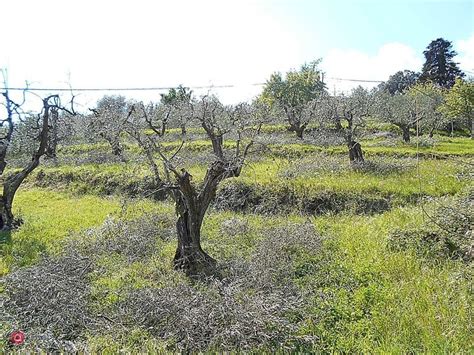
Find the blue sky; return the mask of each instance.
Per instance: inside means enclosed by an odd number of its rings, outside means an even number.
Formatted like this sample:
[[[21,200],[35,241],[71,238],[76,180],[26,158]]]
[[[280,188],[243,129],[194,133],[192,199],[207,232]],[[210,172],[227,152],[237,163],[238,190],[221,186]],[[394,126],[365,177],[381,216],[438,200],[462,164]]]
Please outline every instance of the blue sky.
[[[68,0],[16,0],[2,2],[2,31],[8,35],[8,40],[3,40],[0,49],[0,66],[9,70],[10,86],[20,86],[27,80],[38,87],[127,87],[149,87],[237,84],[233,89],[213,89],[226,103],[250,99],[260,91],[261,87],[248,84],[264,82],[273,71],[285,71],[317,58],[323,58],[321,68],[327,73],[327,77],[384,80],[399,69],[419,70],[423,62],[422,52],[431,40],[441,37],[453,41],[462,68],[474,72],[474,50],[473,1],[402,1],[232,0],[114,0]],[[328,79],[328,86],[336,91],[349,91],[355,83]],[[160,97],[157,92],[139,93],[122,93],[137,99],[154,100]],[[100,95],[83,94],[77,99],[85,108],[92,105]],[[194,90],[199,95],[208,90]]]
[[[331,1],[305,0],[281,1],[269,1],[269,9],[273,9],[281,19],[290,20],[304,32],[310,32],[317,40],[317,46],[319,50],[325,51],[333,47],[355,48],[373,55],[379,47],[388,42],[400,42],[410,46],[421,53],[429,42],[436,38],[441,37],[452,40],[466,37],[474,32],[474,8],[473,1],[430,1],[408,0],[390,1],[386,0],[372,1]]]

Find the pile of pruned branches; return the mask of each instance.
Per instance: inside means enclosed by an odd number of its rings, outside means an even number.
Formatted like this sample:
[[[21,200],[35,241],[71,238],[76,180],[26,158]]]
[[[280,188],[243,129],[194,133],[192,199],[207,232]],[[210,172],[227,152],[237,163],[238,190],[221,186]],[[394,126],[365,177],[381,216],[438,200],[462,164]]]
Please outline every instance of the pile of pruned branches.
[[[171,220],[154,215],[148,215],[130,222],[108,220],[99,228],[72,237],[61,256],[46,257],[34,266],[13,271],[3,280],[5,292],[0,300],[3,312],[1,321],[9,326],[3,330],[23,329],[27,337],[24,347],[29,350],[58,351],[91,351],[88,339],[105,335],[120,342],[120,337],[129,330],[136,329],[167,345],[168,350],[191,351],[217,350],[221,351],[293,348],[310,348],[314,341],[311,337],[299,337],[297,333],[307,305],[305,294],[295,283],[296,279],[309,271],[306,256],[320,253],[321,241],[311,224],[298,224],[267,230],[266,237],[261,240],[248,260],[232,260],[218,265],[214,274],[192,279],[183,278],[174,285],[145,287],[136,289],[128,288],[125,296],[106,308],[97,307],[92,296],[91,274],[105,272],[108,265],[100,264],[101,256],[121,255],[125,263],[145,262],[160,251],[158,240],[169,241]]]

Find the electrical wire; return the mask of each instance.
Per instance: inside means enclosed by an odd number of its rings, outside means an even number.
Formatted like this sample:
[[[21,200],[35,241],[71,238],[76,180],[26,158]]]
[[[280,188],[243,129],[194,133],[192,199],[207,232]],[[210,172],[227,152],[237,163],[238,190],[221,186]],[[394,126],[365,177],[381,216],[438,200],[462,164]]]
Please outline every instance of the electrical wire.
[[[166,87],[129,87],[107,88],[52,88],[30,87],[8,87],[3,89],[14,91],[47,91],[70,92],[86,92],[109,91],[163,91],[177,88],[177,86],[168,86]],[[267,83],[252,83],[248,84],[234,84],[212,85],[185,86],[189,89],[219,89],[232,88],[244,86],[263,86]],[[331,77],[326,78],[330,80],[353,82],[376,83],[381,83],[384,82],[380,80],[358,79],[354,79]]]

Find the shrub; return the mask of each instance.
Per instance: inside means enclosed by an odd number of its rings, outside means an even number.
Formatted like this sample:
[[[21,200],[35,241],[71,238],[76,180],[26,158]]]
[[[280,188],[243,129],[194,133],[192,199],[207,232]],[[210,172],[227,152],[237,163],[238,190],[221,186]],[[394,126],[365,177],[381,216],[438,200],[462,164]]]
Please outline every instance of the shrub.
[[[435,146],[437,142],[437,140],[428,136],[424,135],[417,137],[413,137],[413,138],[410,143],[412,146],[416,147],[416,146],[424,148],[431,148]]]
[[[459,197],[441,204],[436,209],[433,215],[428,214],[428,219],[421,228],[410,230],[396,230],[389,237],[389,246],[394,250],[402,250],[412,248],[419,254],[424,257],[431,258],[443,258],[460,259],[470,263],[474,258],[474,234],[472,228],[474,224],[474,194],[472,192],[468,195]]]
[[[63,255],[55,257],[44,257],[37,265],[11,272],[4,280],[5,291],[0,300],[0,304],[5,313],[1,315],[1,323],[9,324],[9,329],[15,328],[24,330],[27,334],[27,346],[31,349],[35,348],[48,351],[76,351],[82,347],[81,342],[84,338],[86,332],[96,332],[107,322],[107,318],[93,311],[90,303],[92,296],[91,273],[100,274],[106,272],[100,264],[102,256],[117,254],[123,257],[128,264],[151,257],[157,251],[156,242],[158,238],[165,239],[171,238],[170,221],[163,217],[151,214],[147,214],[137,219],[126,222],[109,219],[99,228],[91,229],[69,237]]]
[[[247,221],[240,218],[233,217],[222,222],[220,227],[221,233],[226,234],[230,236],[235,236],[244,234],[249,231],[249,226]]]
[[[400,174],[407,171],[415,169],[416,164],[416,160],[412,158],[397,159],[389,158],[383,159],[376,159],[365,161],[356,165],[354,170],[364,173],[368,173],[373,174],[379,176],[386,176],[392,174]]]
[[[245,212],[271,214],[300,213],[312,215],[318,215],[328,213],[336,213],[344,211],[353,211],[360,214],[380,213],[391,208],[390,196],[371,195],[361,192],[348,193],[343,191],[324,190],[312,191],[296,191],[291,185],[281,184],[275,184],[270,186],[257,184],[247,184],[243,182],[232,182],[232,184],[226,184],[219,189],[214,203],[214,207],[220,210],[227,210],[239,212]]]

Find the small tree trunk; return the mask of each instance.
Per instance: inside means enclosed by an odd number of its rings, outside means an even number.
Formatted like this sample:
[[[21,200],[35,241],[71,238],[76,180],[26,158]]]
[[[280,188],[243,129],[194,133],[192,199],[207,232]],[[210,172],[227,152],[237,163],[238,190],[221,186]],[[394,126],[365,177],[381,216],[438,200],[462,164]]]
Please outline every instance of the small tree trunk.
[[[187,210],[183,215],[179,217],[176,224],[178,240],[178,244],[173,263],[176,270],[177,269],[184,270],[189,275],[193,275],[204,274],[215,266],[216,260],[211,257],[201,248],[200,239],[200,232],[202,221],[199,215],[196,215]]]
[[[349,144],[348,145],[350,162],[354,164],[364,162],[363,152],[359,143],[352,140],[351,140]]]
[[[353,122],[353,115],[354,114],[350,113],[346,116],[345,116],[348,123],[348,126],[345,137],[349,152],[349,156],[351,164],[363,163],[364,161],[363,152],[360,144],[353,139],[354,135]]]
[[[58,134],[58,125],[59,113],[57,108],[52,108],[51,111],[50,121],[51,123],[49,129],[50,133],[48,139],[48,145],[46,149],[46,158],[50,158],[53,159],[55,166],[57,163],[57,148],[59,139]]]
[[[52,161],[54,166],[57,166],[58,164],[57,151],[57,144],[56,142],[52,140],[46,151],[45,158],[49,160],[50,158]]]
[[[109,142],[111,146],[112,150],[112,154],[120,159],[121,162],[126,162],[126,160],[123,153],[123,148],[119,140],[117,139],[111,139]]]
[[[217,157],[222,158],[223,158],[223,148],[222,150],[223,143],[223,139],[222,135],[214,135],[211,139],[213,150]]]
[[[305,130],[306,126],[307,125],[291,124],[290,123],[290,127],[287,129],[291,132],[295,132],[297,137],[300,139],[303,139],[303,134]]]
[[[409,141],[410,143],[410,134],[409,127],[407,126],[401,126],[403,136],[403,140],[408,143]]]
[[[471,119],[471,139],[474,139],[474,119]]]
[[[289,125],[288,130],[291,132],[295,132],[297,137],[302,140],[304,131],[307,125],[307,122],[302,122],[300,118],[296,112],[292,109],[285,107],[285,112],[287,116],[287,120]]]
[[[15,227],[14,218],[12,211],[13,202],[16,192],[24,180],[39,164],[40,155],[35,155],[29,165],[21,171],[7,178],[3,185],[3,192],[0,198],[0,228],[3,230],[10,230]]]
[[[120,144],[117,140],[113,140],[113,138],[110,142],[112,150],[113,155],[114,155],[121,158],[122,160],[123,156],[123,150]]]
[[[12,212],[12,208],[10,200],[13,200],[10,198],[5,198],[7,197],[3,195],[1,196],[0,197],[0,229],[3,230],[10,230],[13,228],[14,222],[14,217]]]
[[[299,139],[303,139],[304,127],[298,127],[300,128],[295,131],[297,136]]]
[[[112,152],[113,155],[120,158],[121,161],[125,161],[123,154],[123,149],[120,143],[120,138],[118,137],[114,137],[104,133],[102,131],[99,135],[106,140],[109,144],[111,148]]]

